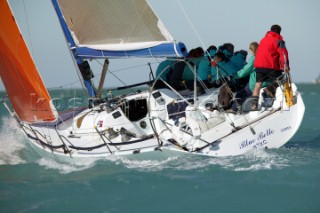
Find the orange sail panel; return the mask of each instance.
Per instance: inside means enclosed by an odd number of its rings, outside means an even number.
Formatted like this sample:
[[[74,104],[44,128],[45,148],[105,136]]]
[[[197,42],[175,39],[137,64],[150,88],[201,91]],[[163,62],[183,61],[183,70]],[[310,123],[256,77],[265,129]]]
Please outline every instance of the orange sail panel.
[[[34,123],[34,122],[55,121],[57,117],[57,114],[50,100],[51,100],[49,93],[45,87],[41,77],[38,72],[34,62],[29,52],[26,44],[21,34],[7,0],[0,0],[0,75],[7,92],[8,96],[13,108],[18,116],[20,120],[27,122]]]

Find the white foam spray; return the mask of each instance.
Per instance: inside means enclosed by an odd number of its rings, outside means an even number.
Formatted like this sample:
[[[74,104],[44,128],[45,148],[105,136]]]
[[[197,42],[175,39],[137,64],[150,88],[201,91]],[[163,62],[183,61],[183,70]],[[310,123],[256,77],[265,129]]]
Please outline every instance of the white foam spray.
[[[25,147],[24,138],[23,134],[20,130],[18,125],[15,120],[11,117],[3,117],[2,120],[3,124],[0,129],[0,165],[13,165],[25,163],[27,162],[22,158],[21,153],[21,152]]]
[[[46,157],[38,160],[37,163],[41,166],[42,166],[46,169],[50,169],[57,170],[59,173],[64,174],[68,174],[70,173],[85,170],[94,167],[96,164],[97,159],[93,159],[89,158],[84,161],[66,162],[60,162],[55,159]]]

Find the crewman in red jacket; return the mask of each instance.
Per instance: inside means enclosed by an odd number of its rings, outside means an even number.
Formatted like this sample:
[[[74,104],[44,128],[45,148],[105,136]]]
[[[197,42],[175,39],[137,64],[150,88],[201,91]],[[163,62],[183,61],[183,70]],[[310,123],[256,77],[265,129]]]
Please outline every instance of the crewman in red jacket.
[[[288,53],[282,36],[280,35],[281,31],[281,27],[278,25],[273,25],[270,30],[260,42],[258,50],[257,49],[254,65],[256,72],[256,84],[252,95],[255,100],[253,104],[252,110],[256,110],[257,108],[260,91],[263,82],[271,82],[275,81],[278,77],[282,75],[282,71],[285,71],[287,73],[290,71]]]

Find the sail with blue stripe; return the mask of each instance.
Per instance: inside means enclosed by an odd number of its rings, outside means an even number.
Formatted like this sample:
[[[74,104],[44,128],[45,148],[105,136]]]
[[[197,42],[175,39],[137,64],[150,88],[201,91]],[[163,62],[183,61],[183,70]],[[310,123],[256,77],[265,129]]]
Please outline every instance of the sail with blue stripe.
[[[52,0],[59,18],[60,22],[70,46],[75,56],[82,59],[105,58],[142,57],[185,57],[187,53],[187,49],[183,43],[176,42],[149,5],[146,0],[80,0],[76,1],[64,0]]]

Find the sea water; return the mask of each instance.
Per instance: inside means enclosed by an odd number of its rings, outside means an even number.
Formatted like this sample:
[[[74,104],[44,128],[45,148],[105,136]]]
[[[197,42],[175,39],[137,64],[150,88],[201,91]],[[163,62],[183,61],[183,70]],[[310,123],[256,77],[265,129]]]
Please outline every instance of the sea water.
[[[0,212],[55,212],[135,212],[139,213],[146,212],[251,212],[288,212],[292,213],[311,212],[320,213],[320,85],[306,85],[298,85],[306,106],[306,111],[304,119],[298,132],[282,149],[258,150],[239,156],[218,158],[198,156],[184,156],[172,157],[162,160],[131,160],[115,156],[99,160],[89,159],[83,162],[68,163],[59,161],[55,156],[43,158],[38,155],[22,134],[14,120],[9,116],[4,107],[0,105]]]

